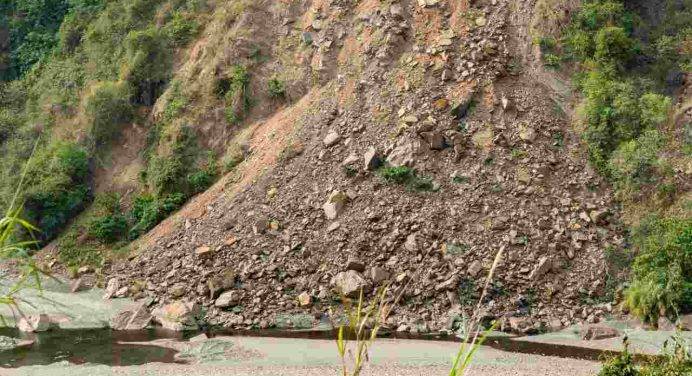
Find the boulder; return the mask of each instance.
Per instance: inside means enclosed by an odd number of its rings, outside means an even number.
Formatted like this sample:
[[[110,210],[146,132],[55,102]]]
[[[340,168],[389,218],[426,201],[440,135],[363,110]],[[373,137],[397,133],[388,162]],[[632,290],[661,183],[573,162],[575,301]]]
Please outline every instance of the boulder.
[[[453,290],[457,288],[458,288],[458,280],[456,276],[453,276],[435,286],[435,290],[439,292],[440,291]]]
[[[221,294],[215,301],[214,305],[219,308],[224,308],[237,305],[240,301],[240,292],[233,290],[227,291]]]
[[[469,265],[468,269],[468,273],[470,277],[476,277],[480,272],[483,268],[482,264],[480,261],[476,260]]]
[[[23,332],[41,332],[45,331],[50,330],[53,324],[48,314],[31,314],[31,315],[21,316],[17,324],[18,329]]]
[[[197,317],[201,313],[199,305],[193,302],[179,300],[168,304],[167,304],[152,311],[153,320],[161,325],[165,329],[176,331],[191,330],[198,330]]]
[[[375,285],[379,284],[384,281],[388,280],[390,276],[390,274],[386,269],[379,267],[372,267],[369,274],[370,278]]]
[[[211,255],[215,252],[214,251],[211,247],[207,246],[200,246],[195,249],[195,254],[200,257],[206,257]]]
[[[298,302],[301,307],[309,307],[312,303],[312,299],[311,295],[307,292],[302,292],[297,298]]]
[[[528,317],[509,317],[508,321],[509,329],[514,332],[526,334],[530,334],[536,331],[535,330],[532,319]]]
[[[70,281],[70,291],[71,293],[75,293],[81,291],[86,290],[86,287],[83,278],[80,277],[78,278]]]
[[[364,263],[359,260],[355,259],[349,259],[346,266],[346,270],[354,270],[361,273],[365,271],[365,267]]]
[[[421,135],[426,141],[429,145],[431,150],[443,150],[446,146],[444,136],[442,132],[437,131],[425,132],[421,133]]]
[[[681,330],[685,331],[689,331],[692,330],[692,314],[687,314],[679,317],[678,322],[678,326]]]
[[[152,319],[152,316],[144,303],[138,303],[125,308],[112,317],[109,323],[111,328],[117,331],[136,330],[141,330],[146,328],[150,323]]]
[[[17,338],[8,337],[4,336],[0,336],[0,352],[5,351],[24,348],[29,348],[34,344],[35,340],[21,340]]]
[[[373,171],[381,166],[381,158],[377,151],[374,147],[370,147],[364,155],[364,167],[366,171]]]
[[[323,142],[326,147],[330,147],[334,145],[339,142],[341,137],[338,133],[334,131],[330,131],[325,137],[323,140]]]
[[[231,268],[227,268],[217,275],[213,277],[208,279],[207,283],[211,299],[214,299],[220,295],[223,291],[231,289],[235,286],[236,272]]]
[[[621,335],[618,330],[604,325],[587,325],[582,328],[581,333],[581,338],[585,340],[597,340],[617,337]]]
[[[365,294],[371,290],[371,286],[365,278],[358,272],[354,270],[348,270],[348,271],[339,273],[332,279],[331,284],[336,287],[337,291],[344,296],[353,298],[359,296],[361,288]]]
[[[118,279],[117,278],[113,278],[108,281],[103,298],[105,300],[113,298],[120,289],[120,283]]]
[[[323,209],[326,217],[330,220],[336,219],[343,211],[345,207],[348,197],[345,193],[337,190],[335,190],[329,195],[327,202],[323,205]]]
[[[391,166],[396,167],[406,166],[411,167],[414,163],[414,147],[413,143],[406,143],[396,147],[391,151],[387,157],[387,160]]]

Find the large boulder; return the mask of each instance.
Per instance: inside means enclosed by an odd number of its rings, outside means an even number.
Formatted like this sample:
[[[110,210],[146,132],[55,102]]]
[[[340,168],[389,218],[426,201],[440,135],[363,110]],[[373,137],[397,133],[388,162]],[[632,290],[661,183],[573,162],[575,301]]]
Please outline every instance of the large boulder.
[[[338,292],[344,296],[353,298],[359,296],[361,288],[365,294],[370,291],[372,287],[368,281],[358,272],[354,270],[347,270],[349,271],[342,272],[336,275],[331,282]]]
[[[581,338],[585,340],[597,340],[617,337],[621,336],[618,330],[614,328],[603,325],[588,325],[583,327],[581,331]]]
[[[153,320],[161,325],[165,329],[176,331],[191,330],[197,330],[198,328],[197,318],[201,312],[199,305],[193,302],[179,300],[155,309],[152,312]]]
[[[109,323],[111,328],[118,331],[133,330],[141,330],[146,328],[152,320],[152,316],[144,303],[137,303],[139,304],[134,304],[125,308],[112,317]]]

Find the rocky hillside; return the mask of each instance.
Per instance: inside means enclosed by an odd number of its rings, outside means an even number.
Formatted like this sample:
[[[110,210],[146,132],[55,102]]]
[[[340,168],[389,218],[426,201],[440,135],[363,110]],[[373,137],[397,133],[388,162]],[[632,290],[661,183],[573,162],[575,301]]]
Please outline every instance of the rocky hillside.
[[[472,308],[497,251],[504,255],[487,300],[488,315],[524,318],[511,322],[525,332],[583,321],[595,322],[612,310],[605,297],[608,286],[605,250],[623,242],[609,188],[589,166],[569,122],[569,91],[560,75],[547,73],[535,56],[520,53],[531,41],[520,38],[531,7],[525,4],[525,17],[512,15],[520,4],[502,0],[476,2],[423,0],[388,2],[317,1],[279,10],[272,1],[249,6],[242,19],[258,20],[262,35],[248,33],[251,45],[289,39],[302,46],[294,58],[315,82],[301,98],[250,126],[245,147],[246,159],[237,169],[139,241],[136,255],[128,262],[115,265],[110,272],[123,294],[153,298],[157,305],[183,298],[203,305],[211,322],[239,329],[320,321],[342,293],[350,296],[388,284],[392,295],[407,286],[402,302],[388,322],[392,329],[418,331],[446,329]],[[550,86],[543,80],[547,75],[555,84]]]
[[[49,244],[40,255],[51,269],[106,285],[109,297],[131,296],[160,312],[200,308],[206,322],[231,328],[308,327],[329,321],[342,296],[356,297],[362,288],[368,300],[379,287],[388,286],[388,297],[403,296],[386,323],[393,330],[417,332],[455,328],[472,312],[497,253],[503,255],[483,305],[485,318],[501,318],[506,328],[529,333],[600,320],[616,311],[636,252],[646,255],[634,264],[635,283],[624,305],[655,325],[660,314],[673,320],[692,307],[690,240],[690,125],[689,79],[690,57],[689,3],[671,0],[658,12],[647,1],[485,0],[140,1],[55,1],[63,5],[59,19],[36,17],[49,41],[38,45],[29,37],[0,46],[4,55],[0,147],[5,156],[0,161],[0,208],[6,208],[19,179],[16,171],[29,159],[27,189],[19,195],[27,216],[43,230],[39,239]],[[14,0],[9,24],[16,35],[35,14]],[[168,326],[182,329],[188,321]]]

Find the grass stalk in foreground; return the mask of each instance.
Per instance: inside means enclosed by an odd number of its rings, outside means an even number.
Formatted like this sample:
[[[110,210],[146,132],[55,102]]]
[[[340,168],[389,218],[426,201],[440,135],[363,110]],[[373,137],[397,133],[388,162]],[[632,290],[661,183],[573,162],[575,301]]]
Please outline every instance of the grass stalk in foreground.
[[[495,271],[502,257],[503,250],[501,248],[496,255],[494,261],[486,279],[485,284],[480,297],[471,318],[467,323],[465,329],[465,337],[456,356],[455,356],[449,376],[463,376],[470,365],[476,353],[487,337],[496,327],[497,323],[493,323],[487,330],[482,331],[480,313],[482,303],[487,293],[489,286],[492,281]]]
[[[10,282],[12,278],[8,272],[0,272],[0,305],[5,305],[9,307],[16,318],[17,314],[22,315],[19,305],[20,301],[29,304],[16,296],[23,289],[30,286],[41,290],[41,275],[45,274],[30,255],[30,250],[39,244],[33,237],[34,233],[39,231],[36,227],[21,218],[22,206],[17,203],[29,165],[38,144],[38,138],[32,152],[26,164],[11,203],[4,216],[0,220],[0,262],[4,262],[7,267],[18,271],[18,278],[14,281]],[[30,235],[33,240],[21,240],[18,234],[22,230]],[[4,317],[0,315],[0,325],[7,326]]]

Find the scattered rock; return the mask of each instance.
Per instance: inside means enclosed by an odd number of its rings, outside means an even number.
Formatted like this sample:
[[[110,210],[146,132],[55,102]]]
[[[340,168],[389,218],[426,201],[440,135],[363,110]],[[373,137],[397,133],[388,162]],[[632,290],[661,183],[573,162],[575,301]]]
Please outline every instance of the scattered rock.
[[[302,292],[297,298],[300,306],[303,307],[308,307],[312,304],[312,300],[311,295],[307,292]]]
[[[138,303],[125,308],[110,319],[110,327],[114,330],[120,331],[131,330],[141,330],[146,328],[150,323],[152,319],[152,316],[144,303]]]
[[[373,171],[380,167],[381,163],[381,159],[378,152],[374,147],[370,147],[364,155],[364,163],[366,171]]]
[[[214,305],[219,308],[225,308],[237,305],[240,301],[240,292],[233,290],[227,291],[221,294],[215,301]]]
[[[194,330],[198,329],[198,325],[196,317],[200,314],[200,306],[193,302],[179,300],[155,309],[151,313],[154,321],[158,323],[165,329],[176,331],[190,330]]]
[[[327,201],[323,206],[323,208],[325,215],[329,220],[333,220],[337,218],[343,211],[346,203],[349,197],[343,192],[335,190],[330,195]]]
[[[390,275],[390,274],[386,269],[379,267],[372,267],[370,270],[370,278],[375,285],[377,285],[389,279]]]
[[[112,278],[108,281],[103,298],[105,300],[110,299],[114,297],[119,289],[120,289],[120,284],[118,279],[116,278]]]
[[[18,329],[23,332],[41,332],[45,331],[50,330],[52,326],[52,322],[48,314],[32,314],[20,317],[20,318],[17,324]]]
[[[346,269],[349,270],[354,270],[361,273],[365,271],[365,265],[360,260],[354,259],[349,259],[347,262]]]
[[[588,325],[583,327],[581,331],[581,338],[585,340],[597,340],[617,337],[621,335],[618,330],[604,325]]]
[[[356,298],[360,293],[362,288],[365,294],[371,290],[371,286],[363,276],[358,272],[354,270],[350,270],[338,273],[332,280],[331,284],[337,288],[337,292],[347,297]]]
[[[552,267],[552,263],[547,256],[541,257],[541,258],[529,277],[532,280],[537,280],[551,271]]]
[[[75,293],[86,290],[87,288],[82,277],[70,281],[70,291],[71,293]]]
[[[338,133],[334,131],[330,131],[325,137],[323,141],[323,142],[326,147],[330,147],[334,145],[339,142],[341,138],[339,134]]]

